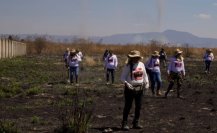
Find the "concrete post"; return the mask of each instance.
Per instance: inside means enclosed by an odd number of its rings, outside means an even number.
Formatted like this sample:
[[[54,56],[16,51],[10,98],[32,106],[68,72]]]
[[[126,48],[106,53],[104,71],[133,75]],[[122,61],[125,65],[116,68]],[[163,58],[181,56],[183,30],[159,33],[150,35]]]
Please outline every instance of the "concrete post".
[[[11,41],[11,57],[14,57],[14,41]]]
[[[0,60],[2,57],[2,39],[0,37]]]
[[[12,46],[11,48],[12,41],[10,40],[8,40],[8,45],[9,43],[8,48],[9,46],[8,53],[10,59],[12,56],[11,52]]]

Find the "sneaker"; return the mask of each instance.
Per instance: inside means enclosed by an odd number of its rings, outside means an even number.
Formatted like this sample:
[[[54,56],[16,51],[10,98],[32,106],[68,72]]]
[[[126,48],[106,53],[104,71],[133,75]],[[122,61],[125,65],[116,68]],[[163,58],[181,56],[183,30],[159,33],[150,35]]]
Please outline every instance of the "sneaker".
[[[158,90],[156,94],[157,96],[161,96],[162,95],[160,91]]]
[[[130,128],[129,127],[127,124],[122,124],[121,130],[122,129],[124,131],[129,131]]]
[[[177,96],[177,98],[181,99],[185,99],[185,97],[181,96]]]
[[[142,126],[137,123],[132,125],[134,126],[131,128],[138,129],[142,129],[144,127]]]
[[[111,83],[107,82],[106,85],[109,85]]]

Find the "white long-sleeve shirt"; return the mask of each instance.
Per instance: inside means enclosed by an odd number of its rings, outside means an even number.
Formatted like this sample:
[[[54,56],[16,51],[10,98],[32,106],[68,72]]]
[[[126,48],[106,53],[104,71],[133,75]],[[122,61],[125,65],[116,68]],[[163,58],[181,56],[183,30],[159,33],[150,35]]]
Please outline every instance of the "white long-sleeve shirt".
[[[77,55],[80,59],[82,62],[83,56],[83,55],[81,51],[80,50],[77,54]]]
[[[168,71],[167,71],[169,75],[171,71],[177,73],[182,72],[183,74],[184,75],[185,75],[185,71],[184,62],[183,60],[180,60],[174,57],[173,56],[170,60],[170,62],[168,67]]]
[[[68,61],[69,66],[72,67],[78,67],[79,65],[80,60],[81,62],[81,58],[76,55],[75,56],[71,57],[73,56],[69,56]]]
[[[113,54],[114,55],[110,56],[108,55],[105,60],[105,67],[108,69],[116,69],[118,64],[118,61],[117,56]]]
[[[159,58],[153,58],[151,57],[146,63],[145,65],[146,67],[147,68],[154,72],[160,72],[160,62]]]
[[[204,57],[205,61],[213,61],[214,60],[214,56],[213,53],[207,54],[209,53],[205,53]]]
[[[133,68],[132,71],[132,78],[131,75],[130,65],[129,64],[125,65],[125,66],[122,72],[121,76],[121,80],[124,84],[127,80],[127,82],[134,86],[139,85],[141,85],[145,83],[147,86],[147,84],[149,85],[148,77],[143,63],[141,62],[137,62],[139,63],[134,64],[132,68]]]

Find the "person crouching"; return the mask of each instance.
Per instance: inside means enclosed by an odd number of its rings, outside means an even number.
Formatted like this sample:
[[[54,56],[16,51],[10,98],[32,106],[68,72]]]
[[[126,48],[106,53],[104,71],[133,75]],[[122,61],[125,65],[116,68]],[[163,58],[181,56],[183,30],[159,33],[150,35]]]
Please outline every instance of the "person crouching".
[[[166,99],[169,92],[173,87],[175,82],[177,82],[177,98],[184,98],[180,96],[180,90],[183,80],[184,75],[185,77],[185,73],[184,60],[183,62],[184,58],[182,56],[182,51],[178,49],[175,52],[175,53],[174,57],[171,58],[168,68],[168,78],[169,82],[170,82],[167,90],[165,94],[165,97]]]
[[[127,124],[128,119],[128,115],[132,106],[132,103],[134,99],[135,101],[135,113],[133,123],[133,128],[137,129],[141,129],[142,127],[139,123],[140,112],[142,104],[143,90],[144,87],[147,88],[149,87],[149,83],[145,68],[143,63],[140,61],[142,58],[139,51],[133,50],[128,55],[128,59],[125,66],[124,67],[121,76],[121,80],[124,84],[125,86],[124,90],[125,104],[123,112],[122,129],[123,130],[129,130],[129,128]]]

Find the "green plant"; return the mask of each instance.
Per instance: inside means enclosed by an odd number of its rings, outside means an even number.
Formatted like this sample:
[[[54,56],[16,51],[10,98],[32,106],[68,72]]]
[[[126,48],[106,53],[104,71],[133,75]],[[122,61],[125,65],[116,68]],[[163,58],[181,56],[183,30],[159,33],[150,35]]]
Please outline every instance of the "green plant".
[[[35,95],[42,93],[44,91],[40,88],[38,87],[35,87],[31,88],[26,91],[26,95],[28,96]]]
[[[40,118],[37,116],[33,116],[31,119],[31,123],[34,124],[38,124],[40,122]]]
[[[15,123],[16,122],[12,122],[7,120],[0,120],[0,133],[18,133],[19,132],[17,127]]]

